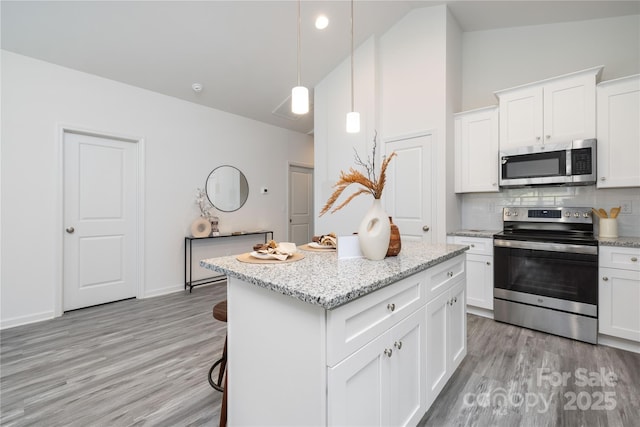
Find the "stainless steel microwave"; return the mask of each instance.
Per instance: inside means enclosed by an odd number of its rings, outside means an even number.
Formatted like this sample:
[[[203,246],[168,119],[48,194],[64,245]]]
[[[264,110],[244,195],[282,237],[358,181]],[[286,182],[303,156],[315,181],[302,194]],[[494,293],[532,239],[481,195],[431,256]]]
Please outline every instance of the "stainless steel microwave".
[[[587,185],[596,183],[596,139],[585,139],[563,143],[522,147],[500,152],[500,177],[499,182],[501,187],[520,187],[536,185]]]

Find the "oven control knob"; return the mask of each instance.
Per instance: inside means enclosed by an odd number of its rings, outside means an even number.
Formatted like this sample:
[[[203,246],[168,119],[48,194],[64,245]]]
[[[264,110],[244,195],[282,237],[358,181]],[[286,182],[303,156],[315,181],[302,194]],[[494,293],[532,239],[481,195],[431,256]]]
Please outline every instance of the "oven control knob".
[[[572,214],[568,211],[564,213],[566,214],[565,215],[566,217],[570,217],[571,215]]]
[[[579,218],[580,215],[579,212],[575,212],[574,215],[574,217]]]
[[[588,218],[589,216],[589,212],[584,212],[583,215],[584,218]]]
[[[514,216],[518,216],[518,212],[516,210],[514,213]]]
[[[507,216],[511,216],[511,212],[510,211],[506,211],[505,214]]]

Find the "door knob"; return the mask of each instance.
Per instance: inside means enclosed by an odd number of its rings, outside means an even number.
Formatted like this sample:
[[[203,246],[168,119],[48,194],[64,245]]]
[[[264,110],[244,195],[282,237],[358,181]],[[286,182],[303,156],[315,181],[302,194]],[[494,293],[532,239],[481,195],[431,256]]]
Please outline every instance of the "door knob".
[[[75,230],[74,227],[67,227],[66,230],[66,232],[70,234],[74,233]]]
[[[429,231],[430,227],[429,229],[429,226],[426,226],[426,225],[422,227],[422,230],[425,232]]]

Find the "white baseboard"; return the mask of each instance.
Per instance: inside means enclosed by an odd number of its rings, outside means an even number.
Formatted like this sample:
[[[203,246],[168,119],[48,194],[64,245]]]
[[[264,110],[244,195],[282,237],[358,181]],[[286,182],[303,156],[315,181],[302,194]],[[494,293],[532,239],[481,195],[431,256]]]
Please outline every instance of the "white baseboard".
[[[180,283],[182,284],[170,286],[146,292],[144,295],[138,298],[143,299],[150,298],[165,295],[182,291],[185,291],[184,284]]]
[[[598,344],[616,348],[640,354],[640,343],[624,339],[601,334],[598,334]]]
[[[467,305],[467,313],[475,315],[492,319],[494,318],[493,314],[493,310]]]
[[[29,315],[16,317],[2,320],[0,323],[0,330],[5,329],[11,328],[24,325],[38,322],[46,320],[52,320],[55,316],[53,311],[46,311],[48,312],[43,312]]]

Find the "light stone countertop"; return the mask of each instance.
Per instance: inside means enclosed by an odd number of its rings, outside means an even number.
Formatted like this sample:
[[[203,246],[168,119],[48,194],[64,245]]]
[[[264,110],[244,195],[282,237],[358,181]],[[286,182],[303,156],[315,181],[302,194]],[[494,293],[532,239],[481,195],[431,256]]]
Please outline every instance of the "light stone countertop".
[[[338,260],[336,252],[321,252],[301,251],[306,258],[295,262],[279,264],[252,264],[238,261],[235,256],[229,256],[200,260],[200,266],[298,299],[302,301],[328,309],[332,309],[419,272],[464,253],[469,247],[464,245],[438,244],[432,245],[408,241],[403,243],[399,256],[386,258],[380,261],[372,261],[364,259],[348,259]]]
[[[640,237],[623,237],[613,238],[597,237],[600,246],[612,246],[619,247],[636,248],[640,248]]]
[[[472,237],[479,238],[493,238],[493,235],[498,233],[503,230],[489,230],[467,229],[463,229],[451,232],[446,235],[451,236]]]

